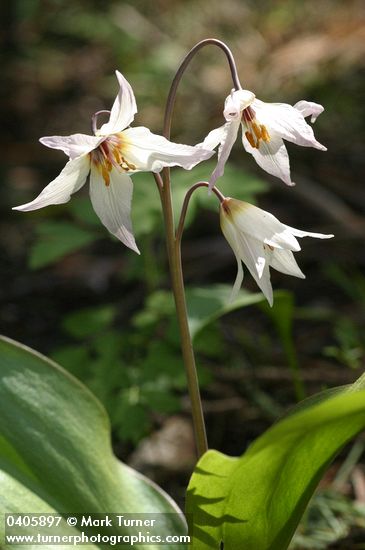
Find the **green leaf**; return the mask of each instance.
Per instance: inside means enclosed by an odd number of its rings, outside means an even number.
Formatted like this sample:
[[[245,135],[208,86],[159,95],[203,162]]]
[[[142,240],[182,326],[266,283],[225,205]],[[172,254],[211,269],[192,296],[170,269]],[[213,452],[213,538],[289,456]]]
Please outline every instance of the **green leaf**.
[[[224,541],[225,550],[233,550],[239,547],[248,550],[285,550],[288,546],[306,506],[325,470],[334,457],[345,444],[365,427],[365,400],[364,381],[362,377],[358,382],[334,395],[322,395],[320,399],[307,403],[305,409],[301,406],[268,430],[252,444],[246,452],[230,467],[229,457],[224,458],[213,450],[201,457],[188,487],[187,511],[201,519],[203,512],[208,519],[193,530],[195,550],[220,548],[220,540]],[[212,484],[217,483],[216,477],[221,475],[222,470],[225,477],[219,490],[219,501],[205,497]],[[214,540],[214,544],[207,545],[206,534]]]
[[[16,463],[20,459],[14,451],[3,438],[0,437],[0,485],[1,489],[0,506],[0,514],[6,513],[23,514],[26,512],[33,514],[59,514],[60,511],[51,506],[26,486],[23,482],[18,480],[12,473],[6,471],[6,466],[3,470],[3,461],[7,446],[9,454],[7,458],[11,461]],[[23,550],[26,546],[14,544],[8,545],[4,544],[4,529],[2,525],[0,528],[0,549]],[[63,527],[62,534],[77,535],[80,533],[75,528]],[[92,544],[85,544],[86,550],[96,550],[98,547]],[[56,545],[59,550],[69,550],[71,545]],[[30,550],[39,550],[40,545],[27,545],[26,548]],[[42,545],[42,549],[49,550],[54,550],[56,546]],[[19,530],[19,534],[25,533]]]
[[[84,338],[98,333],[109,326],[112,322],[116,314],[116,307],[108,305],[104,305],[99,307],[86,308],[82,310],[79,310],[67,316],[63,321],[63,328],[72,336],[78,339],[84,339]]]
[[[147,298],[145,306],[143,310],[138,312],[133,318],[133,324],[136,328],[141,329],[153,325],[163,318],[174,316],[174,302],[172,293],[164,290],[159,290],[149,295]]]
[[[130,441],[136,444],[141,440],[141,438],[147,435],[151,428],[151,423],[148,417],[147,411],[145,407],[139,403],[139,388],[129,388],[128,390],[119,393],[116,406],[113,412],[113,423],[121,439],[125,441]],[[138,400],[137,402],[134,395],[135,393]]]
[[[261,303],[261,307],[272,321],[277,331],[282,343],[287,359],[289,367],[292,373],[295,393],[298,401],[305,398],[306,393],[303,381],[301,375],[299,362],[293,338],[293,322],[295,307],[294,298],[292,293],[287,291],[276,291],[274,304],[272,308],[265,302]]]
[[[225,508],[227,493],[227,488],[230,483],[230,477],[238,465],[239,458],[229,457],[217,451],[210,450],[205,453],[196,466],[187,490],[186,509],[189,525],[189,530],[193,538],[193,550],[201,550],[220,549],[220,541],[223,540],[222,528],[225,523],[231,521],[239,521],[233,516],[225,515]]]
[[[192,287],[186,289],[186,299],[188,311],[188,318],[191,334],[193,339],[202,329],[222,316],[237,309],[266,301],[262,293],[250,293],[244,290],[240,291],[235,300],[230,301],[232,289],[231,285],[218,284],[205,287]],[[145,308],[134,317],[133,322],[137,328],[143,328],[151,324],[156,323],[159,319],[172,317],[176,321],[174,311],[173,298],[171,292],[161,291],[157,291],[148,297]]]
[[[29,348],[5,338],[0,338],[0,485],[0,513],[8,513],[22,510],[45,512],[52,509],[58,512],[99,513],[151,513],[172,514],[160,516],[161,531],[163,535],[185,533],[185,523],[173,501],[151,482],[116,459],[112,452],[109,422],[104,409],[93,395],[79,382],[59,366]],[[135,544],[135,548],[154,548],[149,545]],[[116,527],[117,534],[124,534]]]
[[[187,289],[186,293],[186,297],[188,309],[188,317],[191,334],[193,338],[206,326],[225,314],[240,308],[259,303],[265,300],[264,296],[260,293],[250,293],[244,290],[241,290],[234,301],[230,302],[230,297],[232,290],[231,285],[214,285],[207,287],[198,287]]]
[[[72,223],[55,221],[47,221],[39,224],[36,233],[36,239],[31,249],[29,257],[29,266],[33,269],[38,269],[54,262],[90,243],[94,242],[100,236],[89,230],[83,229]]]
[[[84,346],[75,345],[71,346],[64,346],[54,351],[51,356],[51,359],[57,363],[61,364],[70,372],[79,379],[85,379],[89,372],[90,358],[89,350]]]
[[[181,408],[180,401],[178,397],[172,394],[169,385],[169,380],[167,383],[159,384],[166,387],[159,389],[158,384],[153,385],[151,384],[142,386],[141,391],[141,397],[144,401],[146,405],[150,409],[155,412],[168,413],[172,413],[177,411]]]

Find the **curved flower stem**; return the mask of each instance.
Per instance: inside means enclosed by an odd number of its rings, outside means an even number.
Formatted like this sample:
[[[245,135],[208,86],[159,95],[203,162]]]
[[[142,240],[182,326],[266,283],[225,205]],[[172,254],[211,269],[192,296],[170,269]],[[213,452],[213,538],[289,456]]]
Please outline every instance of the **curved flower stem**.
[[[241,86],[234,58],[232,52],[225,43],[217,39],[209,38],[210,39],[205,39],[196,44],[185,57],[181,63],[176,73],[172,83],[170,89],[167,101],[164,122],[164,136],[168,139],[170,138],[170,134],[172,114],[175,102],[176,92],[181,79],[188,65],[197,52],[206,45],[215,45],[223,50],[227,58],[229,65],[234,86],[236,90],[241,89]]]
[[[178,227],[176,233],[176,241],[181,242],[184,226],[187,211],[190,199],[192,195],[195,190],[201,187],[205,187],[209,188],[209,182],[202,181],[196,183],[190,187],[185,196],[181,211]],[[217,197],[221,203],[225,198],[223,194],[219,191],[217,187],[213,186],[212,191]]]
[[[170,171],[168,167],[163,169],[162,186],[160,180],[156,180],[160,193],[165,225],[167,248],[177,318],[179,326],[183,359],[186,372],[189,393],[191,404],[194,431],[198,457],[205,453],[208,447],[197,373],[189,326],[181,259],[181,238],[175,238],[175,226],[171,190]],[[172,82],[167,101],[165,113],[163,136],[170,140],[171,120],[178,86],[186,68],[196,53],[203,47],[210,44],[215,45],[223,50],[228,60],[234,85],[237,90],[241,88],[233,56],[228,47],[221,41],[214,39],[206,39],[195,45],[186,56],[181,63]],[[191,190],[188,201],[193,190]]]

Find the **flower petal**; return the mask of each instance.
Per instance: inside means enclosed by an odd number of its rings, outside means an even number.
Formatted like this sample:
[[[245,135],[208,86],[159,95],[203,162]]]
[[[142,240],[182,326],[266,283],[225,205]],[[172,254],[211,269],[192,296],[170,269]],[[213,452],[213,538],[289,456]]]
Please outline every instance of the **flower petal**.
[[[255,239],[272,247],[277,248],[289,249],[295,251],[300,250],[300,246],[297,240],[293,235],[293,230],[280,222],[277,218],[270,213],[256,206],[246,202],[230,198],[226,198],[225,205],[230,217],[236,228],[237,232],[246,234]]]
[[[237,297],[239,292],[240,291],[244,276],[244,273],[241,259],[236,254],[237,266],[237,273],[236,277],[231,293],[229,300],[229,302],[233,302]]]
[[[302,146],[313,147],[325,151],[327,149],[315,139],[312,127],[306,122],[300,109],[290,106],[292,105],[281,103],[266,103],[259,100],[255,99],[252,106],[256,114],[257,121],[261,124],[265,125],[271,139],[273,133],[277,133],[282,138]]]
[[[270,142],[260,141],[259,148],[253,148],[247,139],[243,130],[242,136],[242,140],[245,150],[251,154],[255,159],[258,165],[270,174],[279,178],[290,186],[296,185],[291,180],[289,158],[286,148],[283,141],[279,135],[270,132]]]
[[[294,109],[295,108],[300,111],[303,117],[306,117],[311,116],[311,122],[314,123],[320,114],[324,111],[324,107],[321,105],[314,102],[310,102],[303,100],[301,100],[294,105]]]
[[[270,279],[269,265],[266,259],[263,243],[237,230],[237,229],[225,212],[221,206],[220,214],[221,226],[223,234],[230,245],[236,257],[238,265],[238,272],[232,293],[233,299],[237,294],[242,282],[243,276],[242,265],[241,267],[239,259],[246,265],[257,284],[267,299],[271,307],[273,303],[273,294]]]
[[[90,195],[93,207],[100,220],[108,230],[127,246],[139,254],[132,230],[131,213],[131,205],[133,190],[133,184],[131,178],[127,175],[118,171],[115,167],[111,168],[109,185],[106,185],[102,176],[96,167],[92,165],[90,179]]]
[[[60,204],[68,202],[72,194],[82,187],[86,179],[90,169],[90,162],[88,156],[83,156],[69,161],[58,176],[44,188],[37,198],[30,202],[20,206],[12,208],[13,210],[26,211],[32,211],[49,205]]]
[[[128,82],[119,71],[116,71],[116,75],[119,83],[120,88],[111,110],[109,121],[102,126],[97,133],[99,135],[108,135],[119,132],[129,126],[134,119],[134,116],[137,112],[136,102],[132,88]]]
[[[221,205],[220,210],[220,222],[222,231],[228,243],[232,249],[235,255],[237,262],[237,275],[234,283],[229,301],[230,302],[236,299],[237,296],[241,287],[244,275],[238,240],[238,235],[236,230],[234,226],[226,215]]]
[[[273,292],[270,277],[269,264],[266,260],[266,256],[263,243],[249,236],[239,232],[238,238],[240,250],[240,257],[248,269],[271,306],[273,305]]]
[[[250,91],[240,89],[242,90],[232,90],[231,94],[226,98],[224,108],[223,114],[227,122],[234,120],[241,120],[241,115],[243,110],[252,104],[255,99],[255,95]]]
[[[173,143],[161,136],[154,134],[148,129],[144,127],[138,127],[134,128],[130,128],[122,132],[123,152],[125,159],[136,167],[136,171],[145,171],[160,172],[164,167],[171,166],[180,166],[185,169],[189,170],[202,161],[211,157],[215,152],[196,146],[192,146]]]
[[[91,136],[83,134],[75,134],[68,136],[48,136],[40,138],[40,142],[46,146],[55,149],[59,149],[69,156],[71,160],[88,153],[95,149],[104,141],[105,137],[95,136]]]
[[[285,274],[305,279],[305,276],[299,267],[294,257],[293,253],[289,250],[284,250],[274,249],[273,251],[269,250],[267,251],[268,255],[268,261],[271,266],[278,271]]]
[[[226,127],[227,123],[220,127],[213,130],[207,135],[203,142],[198,144],[197,146],[202,147],[202,148],[212,150],[216,148],[223,140],[227,131]]]
[[[285,226],[290,232],[291,233],[297,237],[305,237],[307,236],[315,238],[324,239],[332,238],[335,236],[332,234],[325,234],[310,232],[305,231],[290,227],[291,226]]]
[[[239,129],[240,121],[234,120],[230,122],[227,122],[224,126],[216,130],[221,130],[221,139],[219,148],[218,153],[218,161],[216,166],[210,178],[209,183],[209,188],[212,189],[212,188],[219,177],[221,177],[224,173],[224,168],[236,139],[237,135]],[[209,135],[205,138],[208,139]],[[218,131],[217,134],[218,137]]]

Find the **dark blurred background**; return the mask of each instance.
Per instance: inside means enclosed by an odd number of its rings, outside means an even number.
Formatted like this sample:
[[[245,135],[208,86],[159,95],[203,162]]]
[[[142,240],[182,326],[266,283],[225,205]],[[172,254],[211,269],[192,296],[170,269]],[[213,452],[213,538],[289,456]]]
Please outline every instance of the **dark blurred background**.
[[[297,398],[291,374],[298,366],[306,394],[356,380],[364,367],[365,339],[363,330],[365,295],[364,256],[364,97],[363,92],[365,23],[363,2],[354,0],[265,1],[215,0],[176,1],[14,0],[1,3],[2,75],[2,142],[0,316],[1,332],[55,358],[83,381],[100,397],[111,416],[116,453],[152,476],[179,497],[194,456],[185,385],[170,294],[161,216],[154,181],[150,174],[136,175],[133,219],[141,257],[136,256],[107,234],[92,212],[86,185],[68,204],[29,213],[12,212],[10,207],[30,201],[61,170],[67,159],[61,152],[44,148],[38,141],[39,136],[90,132],[90,117],[95,111],[110,108],[118,89],[114,69],[122,71],[134,89],[139,110],[134,123],[161,134],[165,98],[176,68],[189,49],[202,38],[213,37],[226,41],[234,54],[243,85],[265,101],[295,103],[302,98],[324,104],[325,110],[314,125],[317,139],[328,147],[327,153],[288,144],[295,187],[290,189],[261,171],[236,142],[226,174],[219,183],[225,194],[256,202],[290,226],[336,235],[332,241],[305,240],[297,259],[307,277],[304,281],[272,273],[273,287],[279,291],[272,311],[262,305],[245,307],[209,323],[195,338],[211,447],[237,455]],[[232,86],[225,56],[212,45],[201,51],[192,62],[180,88],[173,123],[172,140],[193,144],[201,141],[210,130],[222,124],[222,105]],[[192,290],[191,307],[196,306],[201,286],[208,289],[208,299],[226,288],[213,286],[233,284],[236,272],[234,257],[220,233],[216,202],[201,189],[188,222],[183,249],[186,283]],[[176,201],[180,201],[188,185],[209,176],[214,164],[208,163],[188,173],[173,172]],[[258,292],[249,274],[243,283],[247,291]]]

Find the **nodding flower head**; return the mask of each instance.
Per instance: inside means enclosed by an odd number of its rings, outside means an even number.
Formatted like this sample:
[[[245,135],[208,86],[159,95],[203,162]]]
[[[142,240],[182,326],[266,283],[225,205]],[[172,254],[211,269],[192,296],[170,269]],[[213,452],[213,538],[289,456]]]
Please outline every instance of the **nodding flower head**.
[[[281,179],[288,185],[295,185],[291,180],[288,154],[283,139],[302,146],[313,147],[323,151],[327,149],[316,140],[311,126],[305,121],[305,117],[311,116],[312,124],[324,109],[321,105],[312,102],[300,101],[293,106],[281,103],[266,103],[257,99],[253,93],[247,90],[232,91],[226,99],[223,113],[226,123],[222,126],[210,132],[200,146],[213,149],[218,146],[218,163],[212,174],[209,182],[211,188],[224,172],[224,167],[237,136],[240,128],[242,129],[242,142],[244,149],[252,155],[260,166],[267,172]]]
[[[301,238],[306,236],[323,239],[330,238],[334,236],[308,232],[290,227],[282,223],[270,213],[248,203],[230,198],[226,198],[221,202],[220,211],[220,221],[223,234],[230,245],[236,257],[238,270],[232,293],[232,299],[237,295],[243,280],[243,274],[242,261],[248,269],[270,304],[273,305],[273,292],[270,280],[270,267],[283,273],[301,278],[305,277],[298,265],[293,254],[301,249],[297,237]]]

